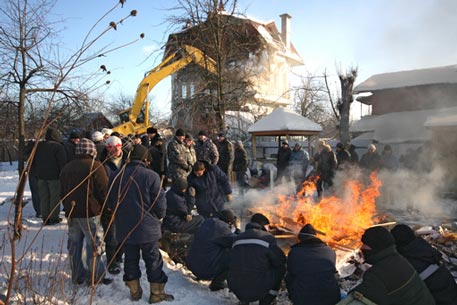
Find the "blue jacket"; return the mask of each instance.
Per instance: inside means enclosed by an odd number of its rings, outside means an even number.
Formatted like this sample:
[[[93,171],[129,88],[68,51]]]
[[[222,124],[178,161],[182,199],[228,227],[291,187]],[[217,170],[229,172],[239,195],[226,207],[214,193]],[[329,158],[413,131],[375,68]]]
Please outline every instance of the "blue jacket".
[[[190,215],[195,201],[193,197],[188,196],[188,195],[177,190],[173,184],[170,189],[166,193],[166,198],[167,204],[166,215],[163,221],[163,228],[169,230],[173,232],[180,232],[180,229],[183,223],[187,223],[185,219],[186,215]]]
[[[285,272],[285,263],[286,259],[282,250],[278,247],[275,237],[269,233],[262,230],[259,224],[255,223],[250,223],[246,225],[246,231],[235,237],[230,256],[229,270],[227,279],[229,288],[242,301],[253,302],[264,297],[272,290],[278,290],[283,276]]]
[[[225,196],[232,193],[232,190],[227,175],[217,166],[206,163],[206,170],[202,176],[198,177],[192,172],[188,177],[188,187],[194,187],[196,191],[196,204],[198,213],[206,217],[213,215],[216,212],[223,210],[225,201],[226,200]]]
[[[132,160],[125,168],[125,172],[119,175],[118,179],[113,181],[113,185],[108,198],[108,204],[115,214],[115,220],[117,239],[122,242],[125,238],[127,244],[132,244],[149,243],[157,241],[161,238],[161,224],[160,220],[165,216],[166,206],[166,201],[164,192],[160,185],[161,180],[158,174],[147,168],[145,164],[138,160]]]
[[[192,271],[192,273],[200,279],[212,279],[218,274],[228,267],[229,250],[231,247],[233,239],[235,235],[232,233],[228,224],[217,218],[207,218],[203,223],[195,234],[193,242],[189,250],[186,262],[187,267]]]
[[[287,272],[285,280],[289,296],[294,305],[332,305],[337,303],[340,299],[340,289],[337,281],[335,277],[336,271],[335,265],[336,261],[336,256],[335,252],[318,238],[310,237],[292,246],[287,259]]]

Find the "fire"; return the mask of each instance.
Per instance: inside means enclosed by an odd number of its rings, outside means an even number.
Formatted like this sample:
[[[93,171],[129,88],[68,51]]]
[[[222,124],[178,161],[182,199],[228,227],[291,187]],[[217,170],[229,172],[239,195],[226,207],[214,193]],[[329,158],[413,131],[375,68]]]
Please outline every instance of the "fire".
[[[361,236],[365,230],[374,224],[374,218],[376,211],[376,199],[380,194],[379,190],[382,184],[374,171],[370,176],[370,183],[366,187],[361,181],[350,180],[345,182],[345,193],[340,197],[333,196],[324,198],[318,203],[314,203],[312,194],[316,191],[316,185],[314,181],[306,181],[303,185],[303,189],[294,197],[279,196],[279,204],[274,212],[279,218],[279,224],[283,227],[290,228],[297,233],[301,225],[310,223],[322,234],[318,236],[328,242],[354,246],[360,240]]]

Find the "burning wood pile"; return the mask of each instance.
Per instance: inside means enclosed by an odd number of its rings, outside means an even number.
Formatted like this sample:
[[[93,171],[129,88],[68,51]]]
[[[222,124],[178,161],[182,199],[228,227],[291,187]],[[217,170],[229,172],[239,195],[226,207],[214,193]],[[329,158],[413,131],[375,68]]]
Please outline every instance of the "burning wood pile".
[[[395,219],[391,216],[377,214],[376,205],[376,200],[380,193],[381,182],[375,173],[371,173],[369,184],[365,185],[360,181],[352,180],[346,181],[343,195],[337,196],[324,197],[318,203],[314,202],[313,195],[317,187],[313,181],[304,181],[302,190],[293,196],[280,195],[276,204],[267,206],[249,208],[250,213],[261,213],[267,216],[271,222],[270,231],[276,238],[280,247],[288,254],[291,245],[297,242],[297,234],[305,224],[312,224],[318,233],[318,237],[334,249],[337,255],[337,270],[339,271],[340,285],[343,291],[348,291],[360,282],[362,273],[368,267],[363,264],[363,259],[359,253],[359,249],[361,245],[361,237],[367,228],[374,226],[385,226],[388,230],[396,225]],[[428,227],[415,228],[417,235],[421,235],[431,244],[443,253],[445,262],[455,277],[457,277],[457,221],[456,223],[439,226],[438,228]]]

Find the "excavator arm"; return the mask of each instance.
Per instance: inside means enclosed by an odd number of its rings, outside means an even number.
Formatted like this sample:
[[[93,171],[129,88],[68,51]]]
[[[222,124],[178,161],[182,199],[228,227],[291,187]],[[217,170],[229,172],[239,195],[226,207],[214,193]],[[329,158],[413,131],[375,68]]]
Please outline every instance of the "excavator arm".
[[[134,100],[131,109],[121,112],[121,119],[126,117],[125,115],[128,111],[128,121],[117,126],[112,129],[125,135],[130,134],[138,134],[145,133],[150,124],[148,116],[149,101],[148,100],[148,94],[161,80],[185,67],[191,63],[195,63],[212,73],[216,73],[216,64],[213,59],[207,56],[200,50],[192,46],[184,45],[182,48],[165,58],[159,65],[147,72],[144,78],[138,86]],[[144,118],[137,122],[139,117],[142,112],[144,106]]]

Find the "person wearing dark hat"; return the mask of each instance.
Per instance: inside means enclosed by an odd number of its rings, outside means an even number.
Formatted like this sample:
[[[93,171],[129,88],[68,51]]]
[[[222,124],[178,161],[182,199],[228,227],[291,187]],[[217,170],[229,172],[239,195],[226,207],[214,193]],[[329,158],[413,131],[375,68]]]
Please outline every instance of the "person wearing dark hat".
[[[248,185],[246,181],[246,172],[248,168],[248,156],[246,151],[243,146],[243,143],[238,139],[235,143],[234,159],[233,166],[233,171],[235,172],[237,184],[239,189],[239,194],[244,197],[245,190]]]
[[[150,168],[154,171],[159,174],[159,176],[163,179],[165,179],[167,174],[167,158],[166,151],[164,143],[164,139],[160,136],[156,138],[154,144],[149,147],[149,152],[151,157],[151,161]]]
[[[365,297],[377,304],[394,305],[394,304],[411,305],[433,305],[436,303],[425,284],[407,260],[396,251],[394,238],[386,228],[379,226],[375,226],[366,230],[362,237],[363,244],[361,248],[366,264],[367,263],[373,266],[364,273],[362,283],[354,288],[351,292],[355,291],[360,293]]]
[[[225,132],[219,132],[218,134],[216,147],[217,146],[219,157],[217,164],[222,171],[226,174],[230,181],[231,176],[232,172],[234,157],[234,149],[233,145],[226,137]]]
[[[217,147],[213,142],[208,136],[207,132],[203,130],[201,130],[198,134],[198,139],[196,142],[195,147],[197,158],[197,160],[204,160],[213,165],[214,165],[218,164],[219,158],[219,152]]]
[[[197,159],[197,157],[195,149],[195,144],[194,139],[191,134],[186,133],[185,137],[184,142],[189,152],[188,157],[188,163],[192,164],[193,165],[196,163]]]
[[[227,177],[217,165],[208,164],[206,161],[199,160],[192,166],[192,171],[187,178],[189,186],[195,189],[195,201],[198,213],[204,217],[211,217],[217,213],[224,209],[225,202],[230,202],[232,199],[232,189]]]
[[[277,179],[281,179],[282,177],[286,175],[286,171],[288,167],[292,152],[289,146],[287,139],[284,139],[281,143],[281,145],[278,150],[277,155]]]
[[[216,215],[205,220],[195,234],[194,239],[186,259],[186,265],[198,279],[205,280],[212,280],[209,287],[211,291],[217,291],[225,288],[225,282],[227,274],[229,255],[233,240],[236,235],[232,232],[236,225],[236,217],[232,210],[222,210]]]
[[[67,163],[75,158],[75,150],[76,146],[79,142],[82,137],[81,137],[80,133],[76,131],[72,131],[69,136],[67,141],[64,144],[65,149],[67,157]]]
[[[122,173],[113,183],[108,198],[108,206],[114,214],[117,240],[123,243],[124,259],[124,272],[123,279],[129,288],[132,300],[141,300],[143,290],[140,285],[141,272],[139,262],[140,256],[144,260],[146,268],[147,278],[150,285],[150,293],[149,302],[154,303],[166,300],[169,301],[173,299],[172,295],[165,293],[164,288],[168,280],[167,276],[163,271],[163,261],[159,249],[159,240],[162,236],[161,229],[161,220],[166,214],[166,200],[159,175],[148,168],[145,162],[149,155],[148,149],[141,145],[135,145],[130,155],[130,159]]]
[[[275,237],[266,231],[266,226],[269,225],[269,219],[262,214],[256,213],[251,217],[251,221],[246,226],[246,230],[234,239],[230,256],[229,270],[227,279],[229,288],[237,297],[240,301],[240,304],[248,304],[251,302],[259,301],[259,305],[265,305],[272,304],[278,293],[285,271],[285,263],[286,259],[282,250],[278,247]]]
[[[187,193],[188,184],[187,183],[187,178],[181,177],[174,180],[170,189],[166,192],[167,206],[166,215],[163,220],[162,227],[165,230],[175,233],[188,233],[193,234],[200,226],[204,220],[202,216],[198,215],[192,215],[191,213],[196,199]]]
[[[148,137],[147,145],[144,146],[148,147],[151,146],[153,141],[156,137],[156,136],[160,136],[157,129],[153,127],[149,127],[148,129],[147,127],[146,133]]]
[[[421,237],[416,237],[413,230],[408,226],[404,224],[398,224],[390,231],[395,240],[397,250],[415,269],[430,291],[437,305],[452,305],[457,304],[457,285],[451,273],[442,263],[442,254]]]
[[[347,168],[350,163],[351,159],[351,154],[345,148],[344,144],[339,142],[340,143],[337,143],[335,151],[336,151],[335,156],[336,154],[337,164],[337,170],[342,170]]]
[[[179,178],[187,178],[192,169],[192,165],[190,162],[191,157],[189,156],[190,152],[184,142],[185,136],[185,132],[181,129],[177,129],[174,137],[169,143],[167,147],[168,166],[167,173],[168,177],[173,181]]]
[[[108,177],[100,161],[96,160],[96,155],[97,151],[94,143],[90,139],[82,138],[76,146],[75,153],[75,159],[66,164],[62,170],[60,176],[61,193],[63,197],[63,202],[65,214],[68,220],[68,248],[72,273],[72,281],[76,284],[81,284],[85,282],[95,285],[100,281],[108,284],[113,280],[107,279],[103,279],[105,272],[105,266],[101,258],[103,245],[103,238],[102,227],[100,221],[100,215],[104,204],[108,189]],[[85,243],[86,247],[86,262],[87,270],[82,262],[82,251]],[[91,282],[92,276],[92,272],[95,272],[95,282]]]
[[[59,201],[61,197],[61,193],[59,178],[60,173],[62,169],[67,162],[65,149],[61,141],[62,140],[60,132],[56,129],[50,127],[46,132],[44,141],[39,142],[37,148],[33,162],[38,180],[37,184],[40,201],[40,211],[45,225],[59,224],[61,220],[59,217],[60,207]]]
[[[337,272],[335,265],[336,263],[336,253],[321,240],[316,235],[316,231],[311,224],[304,225],[298,235],[299,242],[292,246],[287,258],[287,272],[285,277],[285,281],[289,296],[294,305],[332,305],[337,303],[340,299],[340,289],[335,276]]]

